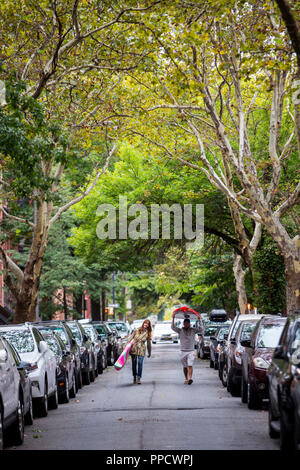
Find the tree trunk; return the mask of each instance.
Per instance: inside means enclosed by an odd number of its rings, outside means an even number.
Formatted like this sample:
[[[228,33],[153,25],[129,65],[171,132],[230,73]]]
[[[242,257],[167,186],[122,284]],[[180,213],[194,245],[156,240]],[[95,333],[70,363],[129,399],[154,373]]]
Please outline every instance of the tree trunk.
[[[248,312],[248,306],[246,290],[245,281],[246,270],[243,270],[242,266],[243,262],[242,256],[235,254],[233,268],[236,286],[236,290],[238,297],[238,302],[240,314],[247,314]]]
[[[101,318],[101,312],[100,303],[95,301],[92,298],[91,300],[91,312],[92,320],[97,321],[99,321]]]
[[[40,280],[43,264],[43,260],[47,245],[49,226],[49,216],[51,204],[41,203],[38,209],[37,218],[31,248],[24,270],[24,276],[18,293],[16,296],[17,305],[16,306],[16,312],[14,318],[14,323],[22,323],[26,321],[30,322],[35,321],[36,315],[36,307]]]
[[[291,259],[290,257],[285,259],[285,266],[286,288],[286,297],[287,315],[293,314],[296,309],[300,309],[300,256],[298,260]]]

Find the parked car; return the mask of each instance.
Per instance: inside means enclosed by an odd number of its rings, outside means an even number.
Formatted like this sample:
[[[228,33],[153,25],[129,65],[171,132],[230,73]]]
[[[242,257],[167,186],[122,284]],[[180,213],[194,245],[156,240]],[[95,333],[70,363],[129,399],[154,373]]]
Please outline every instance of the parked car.
[[[231,324],[228,334],[229,335],[225,334],[224,339],[224,346],[220,355],[219,353],[219,367],[221,379],[223,386],[227,387],[228,382],[227,378],[230,371],[231,363],[232,363],[233,351],[235,348],[235,336],[238,328],[241,322],[245,321],[254,320],[258,320],[263,316],[259,314],[238,314],[234,319]]]
[[[210,367],[216,369],[217,371],[218,367],[218,358],[220,349],[219,345],[223,344],[224,339],[224,335],[227,331],[228,334],[229,326],[231,325],[223,325],[218,327],[215,333],[215,334],[210,337]]]
[[[20,375],[20,383],[22,388],[24,411],[24,420],[25,424],[32,425],[33,423],[33,411],[32,388],[28,370],[31,366],[29,363],[22,361],[19,354],[13,345],[7,341],[3,336],[2,340],[11,354],[15,361],[18,371]]]
[[[93,325],[90,320],[79,320],[86,333],[90,340],[93,344],[95,348],[97,365],[97,373],[102,374],[104,369],[107,365],[106,352],[106,344],[97,331]]]
[[[65,345],[60,337],[55,332],[50,329],[46,330],[41,326],[40,331],[42,332],[43,336],[49,347],[55,355],[57,364],[57,375],[58,397],[60,403],[68,403],[70,398],[75,398],[76,394],[76,376],[75,365],[73,360],[72,353],[67,350]]]
[[[228,351],[228,357],[230,365],[229,372],[227,378],[227,390],[232,396],[237,397],[241,395],[242,366],[242,357],[245,350],[243,343],[243,341],[247,341],[251,336],[255,327],[259,321],[259,318],[256,319],[241,321],[237,329],[234,337],[231,337],[231,346]]]
[[[274,351],[270,366],[267,372],[267,376],[269,387],[269,434],[272,439],[280,436],[280,446],[281,450],[300,449],[300,310],[296,310],[295,315],[288,316],[277,346]]]
[[[273,353],[277,345],[282,331],[286,321],[286,318],[273,315],[263,317],[256,325],[250,338],[244,338],[242,342],[244,349],[242,356],[241,398],[243,403],[248,403],[248,409],[260,409],[262,405],[262,400],[269,398],[268,382],[266,373],[270,365]]]
[[[17,368],[17,365],[6,342],[0,336],[0,450],[2,450],[9,433],[12,440],[15,445],[19,445],[23,443],[24,437],[24,399],[20,375]]]
[[[109,324],[109,326],[115,330],[122,339],[123,348],[127,341],[130,335],[130,331],[127,327],[126,323],[122,321],[110,321]]]
[[[123,350],[123,342],[121,337],[117,329],[110,326],[110,322],[105,322],[105,324],[109,331],[112,335],[111,338],[113,342],[113,359],[112,364],[116,361]]]
[[[199,338],[199,340],[197,354],[200,359],[202,359],[206,358],[210,356],[210,337],[215,335],[216,332],[220,324],[214,324],[210,323],[205,325],[203,332],[198,334]]]
[[[18,352],[22,361],[29,363],[28,369],[30,381],[31,381],[34,410],[37,415],[43,417],[47,416],[48,412],[48,408],[57,408],[58,404],[58,396],[56,376],[56,360],[54,355],[48,346],[38,329],[31,324],[26,322],[25,324],[11,325],[0,326],[0,334],[4,336],[15,348]]]
[[[141,326],[142,326],[142,325],[144,321],[144,319],[136,319],[138,320],[133,320],[132,324],[131,325],[131,330],[130,334],[131,333],[137,328]]]
[[[106,349],[107,365],[110,366],[114,364],[115,360],[117,360],[118,356],[118,343],[116,337],[110,327],[106,325],[106,323],[102,321],[92,321],[92,323],[98,333],[105,341],[106,345]]]
[[[95,351],[95,348],[85,332],[81,324],[78,321],[74,320],[72,321],[68,321],[66,322],[73,334],[76,341],[80,348],[80,353],[81,367],[83,382],[86,385],[88,385],[95,380],[96,375],[98,375],[97,368],[97,355]]]
[[[162,322],[157,322],[154,329],[152,336],[152,343],[155,344],[160,341],[164,342],[169,341],[173,343],[178,343],[179,339],[179,334],[172,330],[171,325],[171,321],[164,321]]]
[[[82,374],[81,370],[80,349],[75,339],[71,330],[67,324],[65,320],[51,320],[47,321],[34,322],[31,324],[38,328],[49,329],[54,332],[60,337],[64,344],[66,350],[70,355],[73,361],[74,365],[76,384],[76,392],[82,388]]]

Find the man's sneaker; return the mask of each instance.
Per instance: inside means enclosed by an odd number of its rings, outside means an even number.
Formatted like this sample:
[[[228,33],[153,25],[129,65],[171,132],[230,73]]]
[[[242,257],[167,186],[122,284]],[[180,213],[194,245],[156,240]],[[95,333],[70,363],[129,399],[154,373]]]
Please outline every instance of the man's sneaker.
[[[133,384],[136,384],[137,382],[137,380],[135,376],[133,378]]]
[[[140,384],[141,384],[141,381],[139,377],[137,378],[137,382],[135,383]]]

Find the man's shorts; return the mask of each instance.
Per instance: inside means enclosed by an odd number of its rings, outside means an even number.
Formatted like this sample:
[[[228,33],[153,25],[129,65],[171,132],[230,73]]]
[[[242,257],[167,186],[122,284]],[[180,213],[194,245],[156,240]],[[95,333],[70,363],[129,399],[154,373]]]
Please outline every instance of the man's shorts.
[[[195,352],[193,351],[188,352],[181,351],[180,356],[183,367],[193,366],[194,361],[195,357]]]

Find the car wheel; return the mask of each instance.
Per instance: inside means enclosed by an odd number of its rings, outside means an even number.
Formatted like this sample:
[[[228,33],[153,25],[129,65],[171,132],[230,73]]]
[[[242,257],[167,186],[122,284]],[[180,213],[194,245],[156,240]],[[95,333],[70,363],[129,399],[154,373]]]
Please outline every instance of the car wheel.
[[[222,364],[220,363],[218,363],[218,371],[219,379],[222,380]]]
[[[83,384],[85,385],[89,385],[90,383],[90,379],[89,366],[88,366],[86,371],[84,372],[83,379]]]
[[[298,413],[297,407],[295,407],[294,427],[294,447],[296,451],[300,450],[300,421]]]
[[[103,371],[105,367],[105,359],[103,355],[101,357],[101,361],[98,366],[98,374],[103,374]]]
[[[247,403],[248,394],[247,389],[247,384],[245,380],[244,376],[242,373],[241,384],[241,399],[242,403]]]
[[[233,378],[234,374],[233,373],[233,368],[231,367],[228,374],[227,383],[227,388],[228,392],[230,392],[233,397],[238,397],[240,394],[240,389],[239,385],[235,384]]]
[[[89,373],[90,378],[90,382],[94,382],[95,380],[95,369],[93,368]]]
[[[69,397],[71,398],[75,398],[76,396],[76,384],[75,373],[73,373],[73,377],[72,386],[69,391]]]
[[[69,397],[70,399],[69,392],[69,382],[68,377],[66,374],[65,381],[65,391],[61,395],[59,401],[61,403],[69,403]]]
[[[33,423],[33,407],[32,394],[30,393],[29,409],[26,414],[24,418],[25,424],[28,425],[32,425]]]
[[[77,391],[82,388],[83,384],[82,371],[80,370],[77,375]]]
[[[112,366],[113,365],[112,362],[112,351],[110,350],[108,355],[107,358],[107,364],[108,366]]]
[[[283,451],[292,450],[294,442],[293,441],[293,421],[292,417],[289,412],[281,407],[280,410],[280,450]]]
[[[58,392],[57,387],[56,385],[55,393],[50,396],[48,400],[49,400],[49,409],[57,409],[58,407]]]
[[[4,446],[4,437],[3,420],[3,414],[1,404],[0,405],[0,450],[3,450]]]
[[[46,417],[48,414],[48,397],[47,388],[47,384],[45,381],[44,389],[44,393],[43,397],[39,399],[38,408],[38,416],[41,417]]]
[[[20,396],[19,395],[18,401],[18,405],[16,413],[16,417],[15,421],[11,427],[10,432],[11,437],[14,444],[16,445],[20,445],[23,443],[24,439],[24,407],[23,402]]]
[[[249,379],[248,378],[247,389],[247,396],[248,408],[251,409],[256,410],[261,408],[262,404],[262,402],[260,398],[255,390],[249,381]]]
[[[95,373],[95,377],[98,377],[99,371],[98,373],[98,368],[97,363],[96,363],[94,371]]]
[[[222,378],[221,380],[224,387],[227,387],[227,364],[225,363],[222,368]]]
[[[200,359],[204,359],[205,357],[205,355],[203,349],[200,347],[199,355]]]
[[[269,434],[270,438],[275,439],[280,437],[280,433],[273,428],[271,424],[275,419],[273,415],[272,410],[271,401],[269,401],[268,412],[268,424]]]

